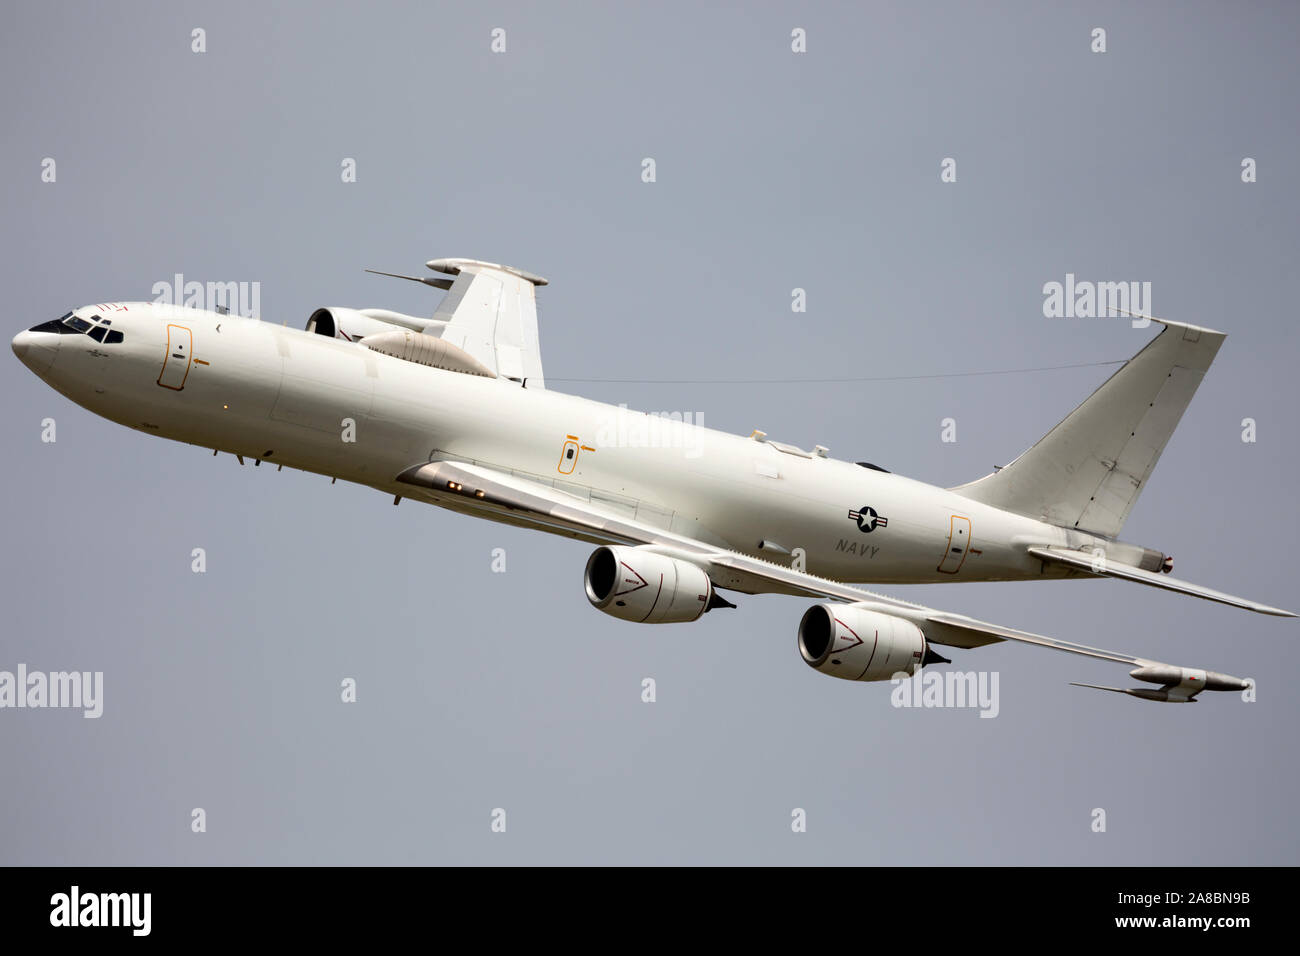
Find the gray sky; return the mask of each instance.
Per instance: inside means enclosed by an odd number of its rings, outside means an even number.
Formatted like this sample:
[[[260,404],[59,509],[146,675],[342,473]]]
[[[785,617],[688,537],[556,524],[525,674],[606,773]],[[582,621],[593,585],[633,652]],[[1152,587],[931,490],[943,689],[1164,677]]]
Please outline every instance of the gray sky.
[[[551,278],[540,299],[543,357],[550,386],[637,408],[698,413],[709,426],[786,440],[949,486],[980,476],[1033,443],[1106,377],[1108,368],[889,382],[765,385],[585,383],[562,379],[842,378],[1050,366],[1128,358],[1153,334],[1118,319],[1044,319],[1042,284],[1065,278],[1151,281],[1154,313],[1230,333],[1123,534],[1176,556],[1179,577],[1294,609],[1297,345],[1292,286],[1297,245],[1296,7],[1290,4],[644,4],[352,4],[19,4],[3,37],[2,259],[11,333],[92,301],[148,298],[158,280],[260,281],[262,319],[301,326],[317,305],[375,306],[431,314],[437,293],[362,273],[365,267],[417,273],[426,258],[461,255],[505,262]],[[0,669],[104,671],[104,713],[0,710],[0,862],[29,864],[290,863],[1297,863],[1295,759],[1297,624],[1112,581],[893,588],[893,594],[1033,631],[1258,678],[1259,702],[1208,694],[1194,707],[1163,707],[1070,687],[1067,681],[1124,682],[1120,668],[1009,645],[951,654],[955,667],[1000,673],[1000,714],[892,708],[889,686],[827,680],[800,662],[793,635],[806,601],[767,595],[689,625],[639,629],[591,610],[579,582],[589,546],[457,516],[301,473],[254,467],[123,429],[70,404],[10,357],[0,378],[6,517]],[[1107,53],[1089,52],[1093,27],[1107,29]],[[340,703],[342,678],[357,680],[358,702]],[[792,288],[807,289],[808,312],[791,313]],[[507,833],[489,832],[494,807],[508,811]],[[807,30],[807,53],[790,52],[792,28]],[[944,157],[957,160],[957,183],[939,182]],[[1258,183],[1241,182],[1242,158],[1257,160]],[[492,548],[506,549],[507,573],[490,572]],[[506,53],[488,50],[493,27],[506,29]],[[939,441],[943,418],[957,419],[957,442]],[[207,811],[207,833],[190,832],[193,807]],[[657,703],[641,702],[642,678],[657,680]],[[340,182],[344,157],[357,160],[357,183]],[[207,573],[190,572],[194,547],[207,550]],[[807,810],[807,833],[790,832],[794,807]],[[57,420],[57,443],[41,443],[43,418]],[[641,182],[642,158],[656,159],[657,182]],[[1107,810],[1107,833],[1090,831],[1095,807]],[[1258,441],[1241,442],[1244,417],[1257,420]],[[206,53],[190,52],[193,28],[206,30]],[[40,181],[44,158],[56,160],[57,182]]]

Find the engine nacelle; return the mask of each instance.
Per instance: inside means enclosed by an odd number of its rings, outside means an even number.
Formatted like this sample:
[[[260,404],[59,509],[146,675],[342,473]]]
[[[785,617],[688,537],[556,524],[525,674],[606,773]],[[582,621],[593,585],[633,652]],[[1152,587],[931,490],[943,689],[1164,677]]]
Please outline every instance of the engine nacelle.
[[[587,563],[584,576],[586,594],[591,604],[599,610],[623,620],[645,623],[674,623],[694,621],[703,615],[713,603],[713,587],[707,574],[693,564],[638,547],[604,546],[593,552]]]
[[[826,675],[854,681],[887,681],[900,673],[910,676],[920,669],[927,655],[927,641],[917,625],[901,618],[847,604],[817,604],[804,614],[798,629],[798,646],[803,659],[813,668]]]
[[[308,319],[305,331],[349,341],[356,341],[368,335],[399,330],[402,326],[376,318],[357,310],[338,307],[316,309]]]

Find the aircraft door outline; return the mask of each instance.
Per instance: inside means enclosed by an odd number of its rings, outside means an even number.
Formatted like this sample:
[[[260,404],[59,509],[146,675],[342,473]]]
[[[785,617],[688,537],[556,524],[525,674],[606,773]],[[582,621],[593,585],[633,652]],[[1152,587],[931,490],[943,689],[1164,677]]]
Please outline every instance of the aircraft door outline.
[[[557,472],[563,475],[573,475],[582,451],[594,452],[596,448],[580,443],[579,437],[568,434],[562,447],[561,454],[557,467]]]
[[[168,389],[179,391],[184,388],[192,362],[192,331],[187,327],[170,324],[167,327],[167,348],[163,366],[158,377],[157,384]]]
[[[936,570],[941,573],[958,574],[968,554],[971,550],[971,523],[969,517],[953,514],[950,518],[950,528],[944,555]]]
[[[575,469],[580,452],[579,438],[572,435],[567,435],[561,452],[561,456],[556,470],[561,474],[571,475]]]

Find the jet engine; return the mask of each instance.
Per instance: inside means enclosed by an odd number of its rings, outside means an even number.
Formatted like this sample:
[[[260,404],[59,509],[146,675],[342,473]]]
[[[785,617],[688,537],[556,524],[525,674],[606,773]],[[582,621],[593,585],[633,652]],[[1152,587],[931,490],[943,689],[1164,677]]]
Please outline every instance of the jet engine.
[[[700,568],[688,562],[638,547],[604,546],[593,552],[586,565],[584,576],[586,594],[591,604],[599,610],[623,620],[646,623],[674,623],[695,621],[714,606],[733,606],[716,595],[708,575]]]
[[[357,341],[368,335],[399,330],[409,330],[438,336],[447,323],[440,320],[416,317],[381,309],[369,309],[357,310],[339,307],[329,307],[316,309],[309,318],[305,328],[308,332],[351,341]]]
[[[860,681],[887,681],[900,673],[911,676],[932,658],[925,637],[916,625],[901,618],[847,604],[817,604],[805,612],[798,629],[798,647],[805,662],[821,673],[847,680]]]

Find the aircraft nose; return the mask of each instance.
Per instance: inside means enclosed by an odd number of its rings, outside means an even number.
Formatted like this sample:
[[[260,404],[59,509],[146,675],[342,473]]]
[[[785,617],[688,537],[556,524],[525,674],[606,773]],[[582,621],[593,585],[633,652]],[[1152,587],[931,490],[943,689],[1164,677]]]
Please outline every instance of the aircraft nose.
[[[39,375],[44,373],[52,365],[58,349],[60,336],[55,333],[26,330],[18,333],[11,342],[14,353],[26,366]]]

